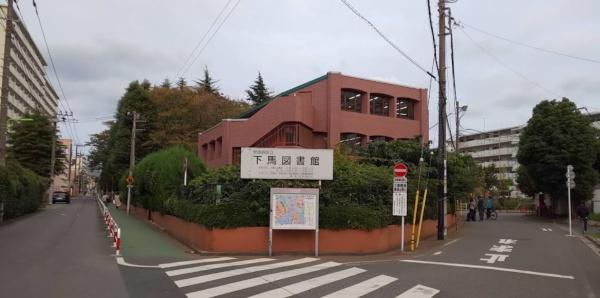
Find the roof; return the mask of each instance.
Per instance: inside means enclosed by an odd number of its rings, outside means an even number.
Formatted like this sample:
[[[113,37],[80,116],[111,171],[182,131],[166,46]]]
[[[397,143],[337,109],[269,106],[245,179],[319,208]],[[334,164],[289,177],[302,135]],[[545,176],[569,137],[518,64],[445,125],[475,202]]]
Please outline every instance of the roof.
[[[251,108],[251,109],[240,114],[238,118],[249,118],[271,102],[276,99],[280,97],[288,96],[302,89],[319,82],[328,78],[328,74],[324,75],[319,77],[299,85],[278,94],[274,96],[270,99],[259,104]]]

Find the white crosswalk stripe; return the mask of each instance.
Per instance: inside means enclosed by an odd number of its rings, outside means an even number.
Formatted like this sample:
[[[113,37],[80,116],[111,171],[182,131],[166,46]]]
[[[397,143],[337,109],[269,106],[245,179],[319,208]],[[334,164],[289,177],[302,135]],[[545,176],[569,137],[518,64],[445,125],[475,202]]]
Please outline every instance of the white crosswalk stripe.
[[[181,290],[189,297],[212,297],[230,294],[240,291],[248,290],[258,294],[250,297],[288,297],[316,289],[318,296],[329,298],[349,298],[365,296],[396,282],[398,278],[386,275],[380,275],[366,274],[367,270],[355,267],[339,267],[344,264],[333,262],[319,262],[318,258],[309,257],[261,264],[262,263],[277,260],[269,258],[258,258],[242,260],[237,260],[233,257],[214,257],[188,261],[165,263],[159,265]],[[421,285],[417,285],[401,293],[386,292],[385,296],[405,298],[427,298],[435,296],[440,290]],[[351,285],[340,289],[335,283],[353,277]],[[258,276],[252,273],[274,270],[263,275]],[[291,278],[295,279],[293,283],[282,281]],[[330,283],[334,289],[328,291]],[[261,290],[251,288],[262,286]],[[240,265],[240,268],[227,268]],[[292,269],[287,268],[293,266],[298,266]],[[382,292],[377,292],[380,297]]]
[[[273,259],[267,258],[260,258],[258,259],[253,259],[228,263],[212,264],[194,267],[174,270],[168,271],[165,273],[169,276],[174,276],[191,273],[215,269],[228,267],[246,265],[253,264],[262,262],[273,261]]]

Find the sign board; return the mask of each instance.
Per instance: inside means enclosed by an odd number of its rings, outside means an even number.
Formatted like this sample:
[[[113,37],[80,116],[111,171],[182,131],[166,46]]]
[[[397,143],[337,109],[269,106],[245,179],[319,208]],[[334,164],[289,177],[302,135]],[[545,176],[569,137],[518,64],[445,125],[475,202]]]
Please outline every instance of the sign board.
[[[313,230],[318,230],[318,201],[319,189],[297,188],[271,188],[271,229]]]
[[[394,177],[393,192],[393,216],[407,216],[407,177]]]
[[[128,185],[132,185],[134,183],[134,179],[133,176],[128,176],[126,179],[126,180],[128,184]]]
[[[402,163],[397,163],[399,164],[395,164],[394,169],[394,177],[405,177],[408,171],[408,169],[406,165]]]
[[[329,149],[308,149],[286,148],[260,148],[250,147],[241,149],[241,172],[240,174],[242,179],[288,179],[311,180],[333,180],[333,150]]]

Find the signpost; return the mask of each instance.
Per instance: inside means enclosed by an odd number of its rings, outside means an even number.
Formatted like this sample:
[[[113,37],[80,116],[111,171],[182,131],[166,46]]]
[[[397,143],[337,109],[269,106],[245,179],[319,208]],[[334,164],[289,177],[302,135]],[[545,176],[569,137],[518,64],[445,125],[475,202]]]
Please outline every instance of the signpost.
[[[567,169],[566,176],[567,180],[566,185],[567,183],[568,197],[568,201],[569,221],[569,236],[572,236],[572,224],[571,219],[572,221],[571,212],[572,214],[571,207],[571,189],[575,187],[575,183],[574,178],[575,178],[575,174],[573,170],[573,166],[568,164]]]
[[[406,176],[408,169],[405,164],[399,163],[394,166],[394,173],[393,196],[393,216],[401,216],[401,251],[404,252],[404,221],[407,214],[407,180]]]

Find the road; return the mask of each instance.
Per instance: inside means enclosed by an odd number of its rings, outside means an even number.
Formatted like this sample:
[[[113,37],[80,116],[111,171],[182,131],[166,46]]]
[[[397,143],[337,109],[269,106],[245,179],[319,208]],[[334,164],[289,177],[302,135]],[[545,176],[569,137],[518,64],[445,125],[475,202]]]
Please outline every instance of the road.
[[[600,255],[597,248],[589,247],[579,236],[568,237],[564,226],[519,215],[501,215],[497,221],[463,223],[458,233],[454,233],[445,241],[427,241],[414,253],[391,253],[373,256],[325,256],[317,258],[309,256],[238,256],[174,254],[172,246],[163,253],[145,250],[143,254],[125,256],[120,265],[116,264],[95,209],[92,200],[74,200],[72,205],[58,205],[0,228],[0,239],[12,239],[0,243],[1,260],[0,279],[3,292],[15,297],[221,297],[318,297],[322,296],[341,297],[503,297],[600,297]],[[160,237],[143,237],[143,243],[160,241]],[[131,242],[131,253],[136,246]]]
[[[129,297],[121,276],[119,268],[114,259],[112,250],[98,212],[98,207],[93,199],[73,198],[70,204],[61,204],[49,205],[43,210],[16,220],[0,228],[0,296],[5,297]]]

